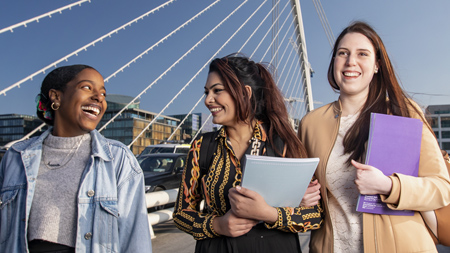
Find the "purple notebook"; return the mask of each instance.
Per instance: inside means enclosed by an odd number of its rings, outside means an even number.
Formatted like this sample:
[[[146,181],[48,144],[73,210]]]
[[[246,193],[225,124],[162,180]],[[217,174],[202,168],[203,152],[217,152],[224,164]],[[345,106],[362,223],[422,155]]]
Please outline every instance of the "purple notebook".
[[[419,119],[388,115],[384,114],[372,113],[371,116],[370,129],[366,159],[366,164],[373,166],[381,170],[385,175],[389,176],[395,173],[399,173],[407,175],[418,176],[418,170],[419,164],[423,122]],[[412,216],[415,211],[405,210],[393,210],[388,208],[386,204],[381,201],[379,195],[360,195],[358,200],[357,211],[378,214],[397,215]]]

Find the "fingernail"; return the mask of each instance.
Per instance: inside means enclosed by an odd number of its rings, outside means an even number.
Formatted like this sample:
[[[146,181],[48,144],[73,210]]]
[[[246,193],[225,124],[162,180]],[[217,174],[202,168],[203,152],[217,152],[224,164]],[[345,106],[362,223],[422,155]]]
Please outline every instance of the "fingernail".
[[[239,192],[241,190],[241,186],[236,186],[236,188]]]

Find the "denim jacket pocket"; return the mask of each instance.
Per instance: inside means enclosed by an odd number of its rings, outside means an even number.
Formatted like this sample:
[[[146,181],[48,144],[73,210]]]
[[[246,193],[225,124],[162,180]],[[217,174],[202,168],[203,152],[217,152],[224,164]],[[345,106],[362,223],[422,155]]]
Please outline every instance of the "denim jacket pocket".
[[[13,225],[18,221],[17,218],[18,215],[17,210],[19,204],[17,198],[19,190],[18,188],[12,188],[14,189],[9,188],[0,192],[0,244],[3,244],[9,237],[12,233],[13,229]]]
[[[107,252],[118,252],[117,246],[119,245],[118,222],[119,215],[118,208],[118,204],[116,200],[100,200],[96,214],[95,221],[98,222],[94,229],[97,229],[98,243],[102,246],[107,249]]]

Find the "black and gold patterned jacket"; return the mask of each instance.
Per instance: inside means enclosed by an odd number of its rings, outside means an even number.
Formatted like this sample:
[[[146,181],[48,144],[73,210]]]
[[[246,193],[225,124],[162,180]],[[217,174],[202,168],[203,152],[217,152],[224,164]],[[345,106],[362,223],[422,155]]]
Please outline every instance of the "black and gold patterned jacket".
[[[187,161],[174,210],[173,217],[175,223],[179,229],[193,235],[196,240],[200,240],[208,238],[212,238],[220,236],[213,230],[212,222],[215,217],[225,215],[231,208],[228,197],[228,192],[230,188],[240,185],[242,176],[241,165],[241,161],[236,157],[232,148],[226,135],[225,126],[219,130],[219,133],[216,139],[217,145],[210,145],[217,147],[210,167],[208,173],[202,174],[199,166],[200,150],[203,139],[203,135],[194,141],[188,155]],[[287,232],[306,232],[306,231],[319,228],[322,221],[322,215],[323,211],[320,206],[310,207],[276,207],[280,218],[273,224],[265,224],[266,228],[271,229],[278,229]],[[247,150],[245,154],[266,155],[266,145],[267,136],[262,126],[258,123],[253,132],[252,143]],[[200,210],[200,202],[205,199],[205,206],[204,210]]]

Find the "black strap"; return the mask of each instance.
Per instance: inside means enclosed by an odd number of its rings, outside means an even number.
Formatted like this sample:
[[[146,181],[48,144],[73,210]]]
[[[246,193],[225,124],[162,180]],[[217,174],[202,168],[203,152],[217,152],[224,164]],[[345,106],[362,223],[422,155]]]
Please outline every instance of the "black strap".
[[[266,148],[266,155],[272,157],[281,157],[284,151],[284,143],[282,139],[277,135],[275,136],[274,137],[274,144],[272,149],[272,145],[269,144],[271,143],[267,143]],[[276,149],[278,152],[278,153],[275,151]],[[275,150],[273,149],[274,147],[275,149]]]
[[[205,175],[208,171],[214,157],[214,153],[217,148],[217,143],[215,140],[219,133],[219,130],[214,132],[210,132],[203,134],[203,138],[200,149],[199,161],[200,173],[201,175]],[[284,143],[279,136],[275,136],[274,141],[274,145],[275,149],[279,152],[279,154],[269,145],[266,146],[266,155],[274,157],[281,156],[284,150]]]
[[[216,132],[210,132],[203,134],[203,138],[200,149],[199,160],[200,173],[201,175],[205,175],[208,171],[214,156],[214,152],[216,151],[217,147],[217,143],[215,139],[218,135],[219,131],[214,131]]]

